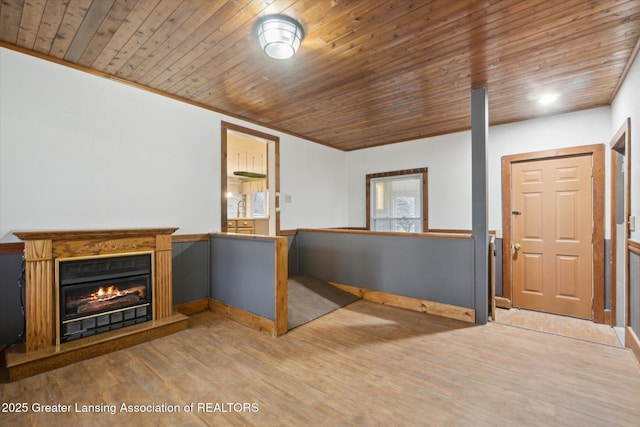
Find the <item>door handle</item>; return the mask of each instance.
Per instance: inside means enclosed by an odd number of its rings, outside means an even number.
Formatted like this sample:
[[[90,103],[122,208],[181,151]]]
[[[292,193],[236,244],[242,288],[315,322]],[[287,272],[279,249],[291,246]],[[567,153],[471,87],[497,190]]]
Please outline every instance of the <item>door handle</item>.
[[[518,250],[521,248],[521,245],[518,243],[514,244],[513,245],[513,249],[517,251]]]

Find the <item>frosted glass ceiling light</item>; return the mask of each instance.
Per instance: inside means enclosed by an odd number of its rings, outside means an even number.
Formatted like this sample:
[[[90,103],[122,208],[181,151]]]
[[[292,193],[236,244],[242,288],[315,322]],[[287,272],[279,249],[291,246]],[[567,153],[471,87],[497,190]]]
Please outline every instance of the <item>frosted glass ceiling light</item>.
[[[254,30],[261,46],[266,55],[275,59],[287,59],[292,57],[297,51],[304,36],[304,31],[300,23],[293,19],[285,15],[268,15],[259,19],[256,23]]]

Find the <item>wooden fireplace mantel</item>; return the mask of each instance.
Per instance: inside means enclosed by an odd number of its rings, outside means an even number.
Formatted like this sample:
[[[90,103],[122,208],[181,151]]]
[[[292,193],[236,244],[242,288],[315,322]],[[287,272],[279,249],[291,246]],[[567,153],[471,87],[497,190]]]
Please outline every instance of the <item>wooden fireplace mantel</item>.
[[[69,240],[102,239],[127,238],[172,234],[179,228],[174,228],[154,228],[132,229],[106,229],[84,230],[55,230],[15,231],[12,233],[22,240],[50,240],[54,241]]]
[[[26,352],[42,350],[56,345],[56,334],[55,259],[147,251],[154,253],[153,293],[154,297],[153,320],[162,319],[172,316],[172,270],[171,235],[178,228],[149,228],[145,229],[28,231],[16,231],[12,233],[25,242],[26,281],[25,290],[25,346]]]

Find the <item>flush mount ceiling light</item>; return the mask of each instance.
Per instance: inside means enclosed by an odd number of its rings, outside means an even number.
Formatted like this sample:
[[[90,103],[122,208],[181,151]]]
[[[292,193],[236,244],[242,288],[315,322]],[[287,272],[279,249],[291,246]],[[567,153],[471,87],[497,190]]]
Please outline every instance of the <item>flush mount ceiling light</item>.
[[[276,59],[287,59],[292,57],[297,51],[304,36],[304,31],[300,23],[288,16],[277,14],[264,16],[257,21],[254,27],[254,31],[263,50],[267,56]]]
[[[538,100],[539,103],[544,105],[548,105],[553,103],[558,99],[560,95],[557,93],[549,93],[542,95]]]

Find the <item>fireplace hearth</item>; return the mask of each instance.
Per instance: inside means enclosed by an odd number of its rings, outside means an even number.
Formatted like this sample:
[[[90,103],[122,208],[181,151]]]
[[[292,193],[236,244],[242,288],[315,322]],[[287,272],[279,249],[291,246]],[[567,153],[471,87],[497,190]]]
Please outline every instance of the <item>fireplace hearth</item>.
[[[103,256],[78,259],[57,259],[59,321],[58,342],[61,343],[152,320],[153,316],[152,297],[152,264],[151,253],[132,254],[124,256]]]

